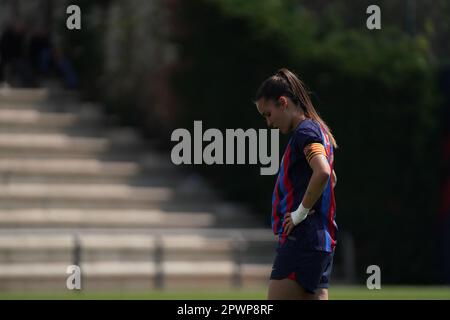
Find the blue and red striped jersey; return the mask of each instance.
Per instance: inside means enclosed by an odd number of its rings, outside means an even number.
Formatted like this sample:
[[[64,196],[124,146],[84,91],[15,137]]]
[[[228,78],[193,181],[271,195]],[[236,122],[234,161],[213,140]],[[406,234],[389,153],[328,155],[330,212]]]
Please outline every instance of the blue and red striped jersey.
[[[299,124],[290,138],[282,159],[272,198],[272,228],[274,233],[279,236],[281,242],[285,241],[286,236],[283,232],[284,215],[288,212],[295,211],[299,206],[307,189],[313,171],[307,161],[304,151],[305,147],[312,143],[321,143],[324,147],[331,170],[333,170],[334,156],[334,150],[326,130],[317,122],[311,119],[306,119]],[[322,194],[313,207],[316,211],[295,227],[291,235],[295,234],[296,238],[305,249],[312,249],[322,251],[332,252],[336,246],[337,226],[335,219],[336,215],[336,207],[333,186],[333,175],[331,175]]]

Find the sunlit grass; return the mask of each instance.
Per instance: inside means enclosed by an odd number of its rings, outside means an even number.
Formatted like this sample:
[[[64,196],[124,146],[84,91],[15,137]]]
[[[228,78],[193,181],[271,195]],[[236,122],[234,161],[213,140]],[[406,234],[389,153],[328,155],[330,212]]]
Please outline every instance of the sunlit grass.
[[[73,299],[106,300],[143,300],[141,299],[155,300],[159,299],[166,300],[262,300],[266,299],[266,288],[251,290],[247,289],[235,290],[228,289],[224,290],[165,290],[145,292],[86,292],[80,291],[76,292],[54,293],[36,293],[32,292],[24,293],[0,293],[0,299],[16,299],[20,300],[27,299],[60,300]],[[379,290],[369,290],[365,287],[361,286],[334,286],[329,290],[330,300],[378,300],[382,299],[389,300],[407,300],[412,299],[416,300],[429,299],[450,299],[450,287],[416,286],[384,286]]]

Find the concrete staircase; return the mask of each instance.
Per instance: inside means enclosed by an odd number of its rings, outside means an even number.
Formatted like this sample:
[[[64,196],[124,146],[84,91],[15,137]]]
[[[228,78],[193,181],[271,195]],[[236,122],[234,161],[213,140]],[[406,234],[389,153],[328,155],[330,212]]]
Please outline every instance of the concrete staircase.
[[[214,288],[234,286],[266,286],[269,276],[275,242],[269,229],[259,222],[244,208],[225,201],[203,179],[172,164],[169,155],[158,151],[154,143],[142,140],[134,130],[117,126],[113,118],[102,115],[99,106],[80,102],[75,94],[56,89],[0,89],[0,291],[66,291],[67,266],[74,264],[81,266],[83,290],[146,290],[156,288]]]

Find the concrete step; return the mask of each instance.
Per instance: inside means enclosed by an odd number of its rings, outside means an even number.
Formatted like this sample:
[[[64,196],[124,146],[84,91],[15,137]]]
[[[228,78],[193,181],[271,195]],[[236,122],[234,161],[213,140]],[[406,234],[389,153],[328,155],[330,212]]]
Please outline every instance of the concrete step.
[[[44,88],[34,89],[3,88],[3,86],[0,90],[0,104],[8,103],[13,104],[28,104],[39,103],[48,100],[50,94],[49,90]]]
[[[117,184],[118,185],[80,185],[70,184],[64,185],[32,184],[11,184],[0,186],[0,200],[36,201],[40,202],[51,201],[77,201],[84,202],[109,201],[115,202],[120,201],[143,202],[162,201],[166,201],[170,200],[173,193],[169,188],[157,187],[135,187]]]
[[[97,218],[100,219],[100,215],[94,216],[86,221],[77,221],[78,215],[75,214],[60,218],[57,214],[52,215],[48,214],[44,216],[37,214],[27,214],[23,213],[15,217],[2,217],[0,228],[12,228],[36,230],[48,230],[48,228],[56,228],[65,229],[69,232],[75,229],[89,230],[99,228],[107,228],[111,230],[121,229],[125,227],[129,228],[140,229],[143,227],[156,229],[164,227],[189,228],[201,226],[203,228],[216,227],[227,228],[246,227],[250,228],[265,226],[259,221],[255,221],[253,217],[243,216],[238,212],[230,212],[229,215],[221,215],[216,212],[218,205],[214,204],[209,206],[195,207],[188,207],[184,205],[180,205],[176,208],[163,209],[161,206],[154,206],[151,208],[141,208],[136,205],[123,206],[123,211],[147,211],[160,210],[167,213],[167,217],[172,220],[153,221],[152,217],[140,217],[136,218],[132,216],[134,220],[130,220],[125,223],[119,223],[116,214],[106,215],[103,221],[96,221]],[[85,211],[94,211],[98,212],[112,210],[104,207],[98,206],[86,209],[81,207],[78,209],[72,206],[68,209],[53,208],[45,209],[53,212],[61,210]],[[34,207],[24,208],[23,204],[13,208],[0,208],[1,212],[14,211],[14,212],[39,211]],[[120,206],[116,206],[116,209],[120,210]],[[191,215],[186,215],[183,213],[191,213]],[[171,219],[173,215],[177,219]]]
[[[60,112],[42,112],[32,109],[19,109],[15,110],[9,109],[0,109],[0,133],[39,134],[46,133],[48,134],[63,133],[74,136],[100,136],[104,127],[114,120],[108,117],[92,114]]]
[[[5,105],[0,102],[0,120],[2,124],[29,125],[44,125],[60,127],[73,125],[74,124],[80,124],[84,122],[92,123],[99,122],[110,117],[101,113],[101,107],[97,105],[88,103],[82,104],[70,104],[66,105],[54,104],[46,104],[17,107],[16,105]]]
[[[12,154],[19,154],[25,157],[31,157],[34,153],[41,154],[62,154],[68,157],[71,156],[76,157],[78,154],[83,155],[87,154],[90,155],[106,152],[111,146],[111,142],[105,138],[76,138],[61,134],[4,134],[0,134],[0,154],[4,156],[8,156]]]
[[[115,210],[138,211],[136,212],[159,210],[168,214],[193,213],[200,214],[204,213],[213,214],[215,225],[224,228],[245,228],[266,227],[261,219],[250,214],[246,209],[239,206],[231,205],[227,202],[214,199],[210,201],[202,200],[194,197],[192,198],[165,202],[161,201],[132,201],[128,200],[122,201],[108,200],[86,201],[63,199],[65,200],[43,199],[0,199],[0,211],[5,212],[22,212],[37,210],[36,212],[42,211],[57,212],[61,210],[67,210],[97,212],[105,212]],[[48,225],[40,224],[36,217],[40,215],[35,213],[34,220],[20,222],[11,217],[9,226],[16,226],[18,228],[33,228],[29,230],[46,230],[57,227],[63,228],[70,232],[75,228],[80,228],[89,229],[101,227],[95,223],[91,224],[92,220],[88,223],[67,222],[66,220],[60,222],[54,221]],[[193,227],[194,224],[201,223],[197,220],[193,220],[183,219],[181,220],[161,223],[161,225],[181,226]],[[124,227],[105,220],[101,226],[106,226],[111,229],[120,229]],[[128,226],[135,224],[131,220],[127,225]],[[141,226],[136,225],[132,228],[140,228]],[[5,221],[5,228],[9,225]],[[202,220],[206,225],[206,221]]]
[[[0,184],[26,183],[41,184],[100,184],[115,183],[130,184],[138,186],[174,186],[182,181],[186,175],[168,160],[157,154],[152,154],[148,155],[144,155],[139,159],[111,160],[108,156],[104,159],[94,158],[63,158],[59,157],[45,158],[0,157]]]
[[[112,162],[100,161],[96,159],[35,159],[13,158],[0,158],[0,175],[45,175],[61,175],[69,177],[78,175],[95,176],[110,176],[129,177],[139,173],[139,164],[132,162]]]
[[[54,163],[61,163],[63,162],[72,163],[72,167],[81,164],[91,167],[98,167],[109,164],[113,165],[125,162],[129,164],[138,165],[140,174],[149,173],[156,173],[168,170],[176,173],[180,172],[179,167],[175,165],[171,162],[170,155],[161,153],[154,148],[158,141],[152,141],[144,142],[139,147],[130,145],[124,148],[126,141],[113,138],[82,138],[59,135],[53,135],[35,138],[41,145],[34,145],[28,149],[31,142],[24,141],[31,136],[25,134],[22,138],[18,135],[14,134],[12,139],[8,141],[8,137],[5,137],[4,147],[1,146],[1,139],[2,135],[0,133],[0,160],[4,163],[10,163],[17,160],[23,163],[27,160],[27,166],[39,166],[40,163],[47,161]],[[14,145],[14,141],[18,141],[24,145]],[[108,144],[115,147],[111,149],[107,148]],[[32,164],[36,159],[36,165]],[[126,140],[132,138],[121,138]]]
[[[247,287],[266,287],[270,273],[271,265],[242,265],[239,270],[233,263],[226,261],[204,262],[180,262],[164,262],[161,267],[156,267],[152,262],[88,263],[81,265],[82,281],[82,291],[89,291],[112,290],[116,291],[137,290],[147,290],[155,288],[157,277],[165,288],[209,288],[214,289],[236,287],[236,279],[238,274],[243,286]],[[0,265],[0,290],[4,292],[9,291],[50,291],[67,292],[66,282],[68,277],[66,264],[50,264]]]
[[[120,138],[116,140],[108,137],[79,137],[61,134],[0,134],[0,158],[54,159],[95,159],[115,161],[139,161],[149,153],[153,153],[157,142],[148,141],[144,142],[133,140],[128,142],[126,138]],[[167,155],[165,163],[171,164],[170,155]]]
[[[161,171],[150,175],[143,173],[140,175],[130,175],[130,176],[114,174],[58,174],[28,173],[24,174],[20,172],[14,173],[0,172],[0,184],[43,184],[60,185],[75,184],[79,185],[84,184],[90,185],[115,184],[125,184],[138,187],[140,186],[161,187],[175,187],[183,178],[175,173]]]
[[[0,208],[8,209],[21,208],[72,208],[97,209],[101,208],[110,209],[118,208],[141,209],[163,208],[166,204],[178,210],[189,210],[190,207],[195,207],[199,204],[205,207],[213,207],[219,203],[220,199],[209,190],[193,190],[186,192],[179,188],[162,187],[154,186],[136,186],[117,184],[101,184],[97,185],[77,184],[43,184],[31,183],[29,184],[16,184],[0,185]]]
[[[221,231],[195,234],[195,229],[189,231],[180,231],[153,233],[122,234],[118,233],[102,234],[90,233],[78,234],[78,241],[71,233],[61,234],[28,234],[7,232],[0,235],[0,290],[8,290],[15,291],[24,289],[38,290],[37,281],[41,284],[40,290],[54,290],[65,284],[67,266],[73,264],[75,242],[80,244],[80,263],[82,274],[83,288],[90,290],[106,289],[119,290],[126,288],[135,290],[144,283],[146,288],[152,288],[157,280],[168,288],[233,286],[238,279],[245,288],[254,285],[265,286],[270,272],[272,254],[271,243],[267,237],[269,255],[258,263],[248,262],[247,257],[251,252],[245,252],[247,246],[231,234],[226,235]],[[248,231],[241,229],[240,234],[250,237],[246,241],[252,241],[253,230]],[[243,250],[243,259],[235,260],[236,249]],[[157,255],[162,258],[155,261]],[[237,261],[242,261],[238,266]]]
[[[106,233],[104,228],[87,233],[85,229],[83,233],[69,231],[64,234],[47,234],[25,233],[19,228],[15,234],[1,233],[0,238],[0,264],[33,263],[47,263],[62,262],[70,264],[77,260],[76,253],[77,244],[79,249],[79,261],[86,262],[113,261],[154,261],[158,260],[169,261],[208,261],[227,260],[234,261],[239,253],[241,263],[268,263],[272,261],[276,243],[275,239],[267,231],[267,237],[261,237],[254,239],[245,235],[220,234],[214,235],[215,229],[206,229],[200,226],[196,230],[203,230],[196,235],[194,226],[190,232],[176,233],[181,229],[164,228],[167,232],[156,234],[157,229],[149,229],[145,232],[139,229],[133,234],[131,229],[127,229],[127,233],[111,232]],[[256,229],[239,229],[244,233],[253,231]],[[208,234],[204,234],[205,230],[212,231]]]
[[[13,158],[0,158],[0,184],[27,184],[31,183],[38,184],[66,184],[70,183],[75,184],[96,184],[127,183],[132,180],[141,181],[143,180],[141,168],[136,162],[101,161],[97,159],[35,159]],[[157,182],[162,186],[164,180],[161,175],[149,180],[154,180],[152,186]]]
[[[18,108],[23,107],[28,108],[31,106],[53,103],[64,104],[77,102],[81,104],[80,98],[77,92],[65,90],[61,88],[10,88],[0,87],[0,108],[4,105],[12,105]]]
[[[118,135],[105,137],[74,137],[63,133],[47,134],[14,134],[2,133],[0,136],[0,153],[5,154],[17,152],[26,155],[31,155],[35,152],[58,153],[68,156],[76,156],[77,153],[84,154],[96,154],[108,151],[114,147],[118,149],[117,151],[130,151],[142,147],[141,142],[136,139]]]
[[[205,261],[232,260],[234,251],[233,239],[208,237],[197,235],[186,235],[164,236],[158,242],[154,236],[148,235],[84,235],[79,237],[79,242],[81,250],[80,261],[84,262],[133,261],[155,261],[157,249],[161,251],[163,261]],[[74,260],[74,238],[67,236],[29,236],[25,235],[20,238],[12,236],[0,236],[0,263],[6,264],[27,263],[50,263],[61,262],[72,264]]]
[[[114,209],[106,210],[56,209],[31,209],[27,210],[0,210],[0,228],[108,228],[171,228],[175,227],[198,228],[203,228],[212,227],[216,222],[216,218],[212,213],[204,212],[168,212],[156,209],[148,210],[118,210]]]
[[[69,127],[75,125],[87,125],[113,122],[118,120],[115,116],[104,114],[101,105],[89,103],[72,102],[66,103],[61,103],[57,101],[33,104],[2,103],[0,99],[0,122],[4,125],[25,127],[25,125],[33,126],[34,128],[45,127],[45,125],[56,128],[60,128]]]
[[[22,125],[10,124],[12,123],[1,124],[0,129],[0,134],[63,134],[70,137],[77,137],[81,138],[85,137],[87,138],[92,137],[96,138],[105,136],[106,127],[105,123],[92,124],[84,122],[82,123],[76,123],[72,125],[62,125],[59,127],[56,125],[43,126],[39,124]]]
[[[176,233],[180,229],[176,229],[174,234],[157,234],[149,230],[149,234],[144,234],[141,232],[134,234],[107,233],[87,232],[81,234],[77,234],[77,240],[83,249],[90,250],[94,249],[103,250],[121,250],[129,248],[136,249],[155,250],[153,249],[159,245],[166,249],[185,250],[190,249],[195,250],[225,248],[224,244],[229,242],[230,238],[224,237],[218,237],[211,235],[199,235],[192,232]],[[24,234],[19,230],[20,235],[4,233],[0,235],[0,250],[8,249],[13,250],[72,249],[75,245],[75,235],[71,233],[62,233]]]
[[[120,229],[113,231],[106,229],[80,230],[75,229],[65,232],[59,228],[59,233],[29,231],[24,229],[18,229],[14,232],[6,229],[0,229],[0,264],[31,263],[45,263],[62,262],[70,264],[75,261],[75,249],[79,248],[80,261],[85,262],[112,261],[187,261],[236,260],[236,254],[241,253],[239,260],[243,263],[268,263],[272,260],[276,242],[273,236],[265,229],[250,229],[242,228],[233,230],[186,226],[182,229],[165,227],[157,229]],[[265,252],[260,252],[254,249],[258,247]],[[190,213],[182,213],[188,217]],[[172,215],[166,215],[171,220]]]
[[[77,110],[65,112],[48,111],[44,112],[32,109],[0,109],[0,134],[7,134],[11,135],[15,134],[42,135],[62,135],[70,137],[89,138],[89,137],[98,138],[105,138],[124,143],[143,143],[142,138],[136,133],[135,128],[114,126],[115,118],[111,116],[105,116],[100,114],[98,110]]]
[[[101,210],[119,209],[134,210],[144,210],[159,209],[172,212],[183,211],[188,211],[192,212],[201,211],[209,211],[213,208],[217,207],[217,203],[197,203],[194,198],[190,202],[180,201],[152,200],[145,201],[104,199],[102,200],[98,199],[94,201],[90,200],[89,201],[78,199],[67,199],[29,198],[21,198],[17,197],[13,199],[0,199],[0,210],[20,210],[40,208],[47,209],[78,209]]]
[[[53,127],[51,128],[59,129],[72,126],[76,124],[80,121],[80,116],[75,114],[50,112],[39,112],[38,110],[30,109],[0,109],[0,124],[2,127],[10,127],[12,128],[17,127],[25,129],[30,127],[37,128],[41,127],[44,128]],[[86,117],[84,121],[89,120]]]

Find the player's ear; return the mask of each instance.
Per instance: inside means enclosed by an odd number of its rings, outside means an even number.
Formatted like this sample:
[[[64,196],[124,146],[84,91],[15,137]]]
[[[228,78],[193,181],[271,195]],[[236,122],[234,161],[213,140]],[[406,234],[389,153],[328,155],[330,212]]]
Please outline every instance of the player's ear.
[[[288,102],[286,97],[284,96],[280,96],[278,100],[279,105],[285,109],[287,108]]]

